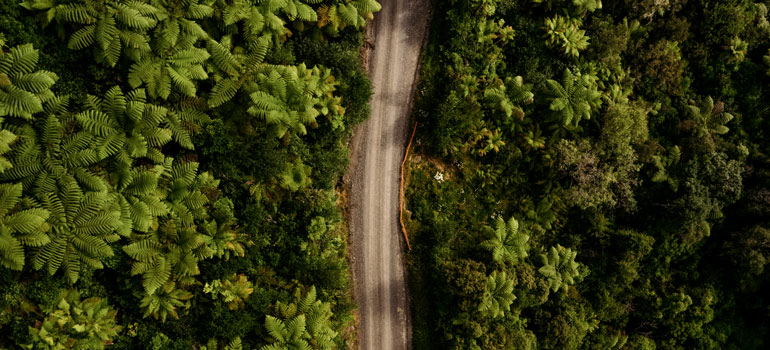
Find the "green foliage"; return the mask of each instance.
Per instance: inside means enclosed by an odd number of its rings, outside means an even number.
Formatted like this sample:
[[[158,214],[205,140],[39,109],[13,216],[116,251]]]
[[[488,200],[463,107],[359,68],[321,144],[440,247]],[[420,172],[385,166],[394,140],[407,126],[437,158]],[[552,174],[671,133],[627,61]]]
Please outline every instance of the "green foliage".
[[[735,116],[725,111],[724,102],[714,103],[713,99],[709,95],[699,106],[693,105],[686,106],[689,118],[694,124],[692,131],[696,137],[707,142],[709,144],[713,144],[713,138],[717,135],[723,135],[729,132],[729,128],[724,125],[730,122]]]
[[[554,46],[558,44],[564,51],[564,54],[574,57],[579,57],[579,51],[585,50],[588,46],[590,37],[585,35],[585,30],[580,29],[582,21],[576,18],[563,17],[557,14],[555,17],[546,19],[545,24],[547,44]]]
[[[585,15],[587,11],[588,12],[593,12],[598,9],[602,8],[602,0],[532,0],[532,2],[540,4],[540,3],[544,3],[550,9],[569,8],[572,12],[581,16]]]
[[[168,99],[173,89],[186,96],[195,97],[197,90],[195,80],[202,80],[207,79],[208,75],[204,69],[203,64],[210,56],[206,49],[194,47],[192,42],[188,41],[175,45],[172,49],[163,51],[164,56],[158,57],[149,56],[132,65],[128,78],[129,83],[134,89],[145,83],[150,97]]]
[[[340,2],[330,5],[322,5],[318,11],[318,27],[324,29],[325,32],[332,34],[337,34],[347,26],[351,26],[355,28],[361,28],[365,25],[366,21],[373,19],[373,13],[381,11],[381,6],[376,0],[352,0],[346,3]]]
[[[110,344],[117,336],[122,327],[117,324],[116,319],[117,311],[111,308],[105,300],[94,297],[81,300],[77,290],[62,290],[55,308],[46,311],[46,317],[40,322],[36,323],[35,327],[29,327],[29,332],[33,342],[24,347],[31,349],[104,349],[106,344]]]
[[[43,103],[54,97],[50,89],[58,78],[56,74],[43,70],[35,70],[39,59],[39,52],[30,44],[18,45],[6,51],[4,39],[0,33],[0,117],[7,116],[31,119],[33,113],[43,112]],[[8,134],[3,136],[4,140],[8,138]]]
[[[515,218],[511,217],[507,223],[502,218],[498,218],[495,224],[494,237],[481,243],[481,247],[492,251],[492,256],[494,261],[500,264],[509,262],[516,263],[519,259],[523,259],[527,257],[529,248],[528,241],[530,237],[525,233],[520,231],[519,223]]]
[[[258,119],[274,127],[273,132],[276,137],[283,137],[288,130],[300,135],[307,135],[307,126],[317,124],[316,119],[319,115],[342,114],[342,108],[339,104],[339,100],[332,97],[332,93],[337,85],[329,70],[316,67],[309,69],[303,64],[292,66],[274,67],[265,72],[258,73],[254,82],[247,87],[250,99],[249,107],[246,112]]]
[[[203,291],[207,294],[212,294],[212,297],[216,298],[220,297],[227,304],[229,309],[232,310],[243,309],[245,305],[244,303],[254,291],[253,285],[245,275],[234,275],[228,278],[223,281],[218,279],[204,285]]]
[[[667,170],[678,163],[681,156],[681,152],[679,146],[674,146],[669,150],[667,155],[656,155],[652,157],[655,168],[655,172],[652,177],[652,182],[667,182],[674,191],[677,191],[679,183],[676,178],[670,176]]]
[[[94,54],[98,62],[114,67],[118,62],[123,52],[136,59],[147,53],[150,49],[147,31],[155,26],[160,12],[157,8],[147,3],[136,1],[119,1],[115,2],[101,1],[84,1],[80,3],[71,3],[59,4],[55,1],[25,0],[21,5],[30,10],[45,10],[46,22],[50,22],[54,19],[61,22],[74,24],[78,29],[71,35],[68,44],[69,48],[78,50],[93,46]]]
[[[113,255],[113,249],[107,244],[116,241],[119,237],[116,232],[121,223],[115,199],[111,199],[107,192],[84,192],[73,182],[62,184],[62,189],[56,192],[49,192],[48,197],[39,198],[41,205],[51,213],[49,221],[51,228],[50,242],[42,247],[36,254],[33,261],[34,268],[39,269],[46,265],[49,274],[53,274],[61,268],[73,284],[79,277],[80,273],[86,266],[95,269],[103,268],[102,259]],[[65,209],[64,203],[77,203],[78,209]]]
[[[596,77],[589,74],[574,73],[568,69],[565,69],[564,74],[560,83],[554,80],[547,80],[546,83],[551,96],[549,108],[554,112],[556,122],[562,126],[572,126],[577,127],[578,123],[583,119],[591,119],[591,113],[597,111],[602,102],[596,84]]]
[[[10,151],[12,144],[18,140],[18,137],[10,131],[2,128],[2,124],[3,120],[0,117],[0,173],[1,173],[8,169],[12,168],[12,163],[3,155]]]
[[[132,275],[142,275],[145,292],[150,295],[174,279],[189,277],[200,274],[198,263],[203,260],[212,257],[215,251],[208,246],[211,237],[198,231],[196,223],[208,218],[205,206],[210,202],[203,192],[215,190],[218,183],[207,174],[197,174],[198,164],[175,162],[166,166],[162,176],[161,187],[169,190],[160,197],[165,198],[165,206],[169,208],[168,215],[161,219],[156,229],[146,234],[135,234],[132,242],[122,249],[134,260],[131,271]]]
[[[49,227],[46,221],[49,217],[49,212],[41,208],[33,208],[21,209],[22,189],[22,184],[0,184],[0,221],[0,264],[7,268],[20,271],[24,265],[25,256],[23,246],[38,247],[48,244],[50,240],[47,234]]]
[[[293,192],[304,188],[310,185],[311,179],[310,180],[311,168],[299,161],[298,161],[287,167],[285,172],[281,176],[281,186]]]
[[[144,312],[143,317],[151,316],[156,319],[165,322],[168,315],[178,320],[179,316],[177,308],[182,308],[186,309],[190,307],[189,299],[194,296],[190,293],[177,287],[175,283],[168,281],[154,293],[138,293],[141,298],[139,306]]]
[[[423,56],[413,116],[420,123],[414,144],[419,145],[407,168],[405,220],[413,247],[410,257],[415,348],[480,349],[526,348],[551,349],[759,349],[766,347],[767,219],[770,208],[767,161],[767,69],[770,64],[767,4],[744,0],[706,1],[623,0],[608,2],[588,1],[538,1],[452,0],[434,3],[430,35]],[[486,218],[513,217],[526,221],[532,256],[501,263],[487,252],[501,247],[500,239],[484,228]],[[490,272],[505,272],[516,297],[503,317],[485,317],[478,310]],[[516,76],[530,83],[538,93],[530,104],[513,103],[511,83],[501,83]]]
[[[507,278],[505,271],[499,272],[494,270],[488,277],[483,298],[479,305],[478,310],[483,317],[497,318],[505,316],[505,312],[510,312],[510,305],[517,298],[513,293],[514,281]]]
[[[313,285],[305,294],[301,293],[299,287],[294,294],[295,302],[287,304],[279,303],[274,307],[279,317],[266,316],[265,327],[273,340],[271,344],[263,346],[260,350],[289,349],[304,349],[325,350],[334,348],[333,341],[339,335],[330,326],[330,319],[332,315],[330,304],[317,300],[316,289]]]
[[[740,38],[736,36],[730,41],[729,48],[731,56],[730,60],[735,63],[739,63],[743,61],[748,51],[748,43],[744,41]]]
[[[347,161],[346,139],[352,126],[366,117],[370,86],[360,66],[361,27],[381,6],[375,1],[272,0],[268,1],[89,1],[60,2],[28,0],[21,5],[34,12],[21,12],[6,1],[1,6],[0,23],[14,45],[31,38],[40,53],[29,44],[7,47],[0,42],[0,255],[2,284],[15,287],[0,295],[1,345],[26,344],[42,348],[53,320],[35,324],[38,333],[27,332],[37,309],[20,296],[26,294],[44,310],[57,302],[51,294],[68,282],[88,296],[109,296],[117,309],[127,310],[115,324],[128,331],[92,342],[63,325],[62,348],[124,348],[175,349],[199,348],[210,339],[228,339],[227,349],[257,348],[264,343],[248,334],[265,334],[259,322],[271,304],[278,302],[271,313],[280,318],[305,318],[305,341],[312,349],[344,348],[349,340],[338,335],[353,322],[342,220],[333,188]],[[286,305],[283,290],[300,282],[324,287],[326,303],[315,299],[315,288]],[[20,274],[8,269],[22,270],[26,259],[32,267],[66,275]],[[316,44],[322,56],[302,50],[300,42]],[[212,119],[221,132],[215,141],[208,126]],[[35,18],[49,25],[45,30],[31,25]],[[93,70],[91,54],[105,67]],[[208,149],[209,140],[230,146]],[[151,315],[160,322],[140,320]],[[208,292],[216,296],[193,299]]]
[[[515,117],[518,121],[524,118],[524,112],[519,105],[524,105],[532,103],[534,99],[534,94],[530,91],[531,85],[523,83],[523,79],[520,75],[511,79],[506,77],[506,85],[501,81],[498,82],[499,86],[490,85],[484,91],[484,102],[490,107],[503,112],[508,119]],[[511,91],[507,92],[509,86],[511,87]]]
[[[552,291],[557,292],[560,290],[568,291],[569,286],[579,282],[584,272],[580,272],[580,264],[575,261],[577,253],[569,248],[565,248],[557,244],[557,246],[553,247],[545,254],[540,254],[541,263],[544,265],[537,270],[542,275],[549,281],[549,285]]]

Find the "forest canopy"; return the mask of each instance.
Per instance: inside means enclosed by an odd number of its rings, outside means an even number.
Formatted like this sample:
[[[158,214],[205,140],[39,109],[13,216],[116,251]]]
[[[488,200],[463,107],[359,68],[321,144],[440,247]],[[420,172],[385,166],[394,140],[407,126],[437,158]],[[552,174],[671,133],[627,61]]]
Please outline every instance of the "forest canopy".
[[[429,41],[423,55],[414,118],[418,123],[415,152],[408,172],[406,224],[414,250],[410,253],[411,289],[414,302],[415,349],[759,349],[768,347],[768,318],[770,199],[770,115],[767,108],[770,59],[770,29],[767,2],[750,0],[617,0],[435,0]]]
[[[347,235],[336,185],[347,164],[347,141],[353,126],[367,118],[370,86],[359,57],[364,27],[382,7],[375,0],[168,0],[129,0],[21,1],[3,0],[0,4],[0,293],[0,347],[39,349],[322,349],[343,348],[355,338],[348,332],[353,322],[351,285],[345,252]]]

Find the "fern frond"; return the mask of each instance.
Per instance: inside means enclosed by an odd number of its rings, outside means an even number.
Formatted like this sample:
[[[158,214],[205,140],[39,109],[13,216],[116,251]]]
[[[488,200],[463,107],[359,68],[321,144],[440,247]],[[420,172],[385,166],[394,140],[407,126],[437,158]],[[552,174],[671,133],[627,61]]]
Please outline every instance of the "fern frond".
[[[221,70],[232,76],[238,74],[241,69],[241,65],[230,52],[229,48],[213,40],[209,40],[207,43],[207,48],[216,67]]]
[[[236,94],[239,89],[239,85],[237,81],[229,78],[225,78],[218,81],[212,89],[210,97],[208,102],[210,107],[217,107],[232,99]]]
[[[121,127],[108,115],[99,111],[91,110],[79,113],[75,116],[78,121],[84,128],[86,130],[98,136],[106,137],[118,132],[117,129]]]
[[[70,37],[68,44],[68,49],[79,50],[91,46],[95,41],[95,37],[96,25],[88,25],[79,29],[73,33]]]

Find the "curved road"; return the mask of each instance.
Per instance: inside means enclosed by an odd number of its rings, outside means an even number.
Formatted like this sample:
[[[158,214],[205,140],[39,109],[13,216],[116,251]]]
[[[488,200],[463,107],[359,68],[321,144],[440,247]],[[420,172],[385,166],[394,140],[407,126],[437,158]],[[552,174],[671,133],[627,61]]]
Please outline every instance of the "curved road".
[[[371,78],[374,90],[371,105],[371,118],[356,130],[352,143],[353,150],[349,174],[351,183],[350,214],[352,264],[356,289],[355,293],[359,306],[359,350],[399,350],[411,348],[411,329],[403,253],[406,247],[398,219],[400,168],[406,144],[410,108],[421,44],[427,28],[429,0],[380,0],[382,9],[373,22],[373,35],[374,47],[369,56]]]

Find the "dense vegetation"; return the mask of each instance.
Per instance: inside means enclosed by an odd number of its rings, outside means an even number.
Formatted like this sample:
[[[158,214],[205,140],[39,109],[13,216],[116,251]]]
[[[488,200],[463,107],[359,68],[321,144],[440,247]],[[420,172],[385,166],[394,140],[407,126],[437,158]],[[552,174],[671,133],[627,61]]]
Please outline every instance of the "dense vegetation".
[[[59,349],[234,349],[344,349],[354,338],[350,331],[353,320],[348,266],[345,258],[346,234],[335,186],[347,163],[347,139],[353,126],[368,117],[369,83],[358,59],[364,25],[381,6],[374,0],[24,0],[1,0],[0,11],[0,167],[0,348]]]
[[[750,0],[450,0],[434,2],[434,16],[428,47],[424,54],[415,119],[420,122],[406,190],[412,246],[411,263],[416,349],[762,349],[770,347],[770,268],[770,114],[770,76],[770,26],[767,3]]]

